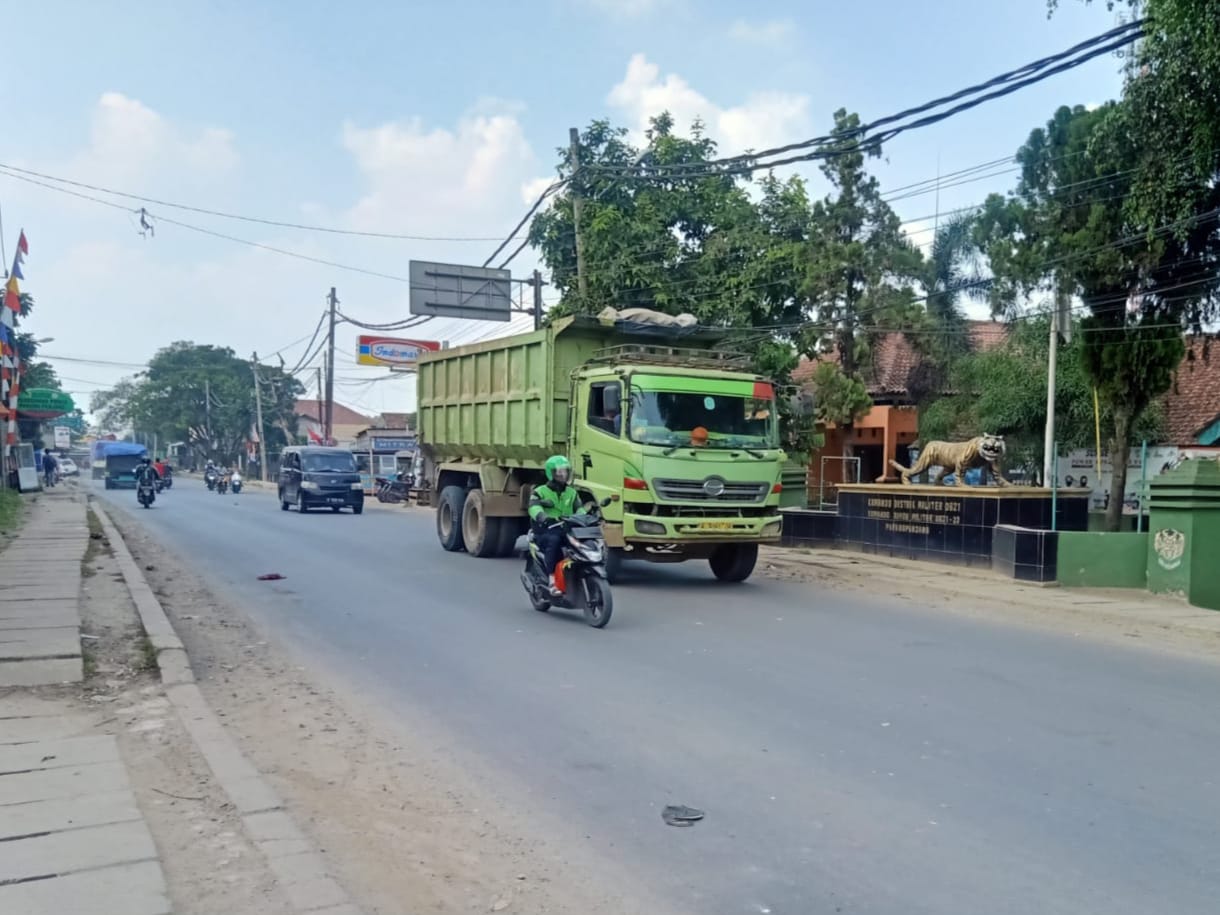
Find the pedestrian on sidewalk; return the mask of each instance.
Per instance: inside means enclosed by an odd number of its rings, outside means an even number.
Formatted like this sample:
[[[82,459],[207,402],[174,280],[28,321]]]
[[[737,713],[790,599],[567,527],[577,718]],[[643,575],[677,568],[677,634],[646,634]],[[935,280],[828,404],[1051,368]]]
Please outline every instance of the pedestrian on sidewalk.
[[[44,484],[46,488],[51,488],[55,482],[55,472],[58,465],[54,456],[50,450],[43,452],[42,461],[42,469],[44,476]]]

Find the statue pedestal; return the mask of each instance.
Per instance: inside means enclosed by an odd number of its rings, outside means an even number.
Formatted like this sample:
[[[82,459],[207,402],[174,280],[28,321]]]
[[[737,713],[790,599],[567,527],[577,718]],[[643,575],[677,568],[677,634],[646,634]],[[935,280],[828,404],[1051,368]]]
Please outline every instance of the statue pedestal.
[[[1026,580],[1053,580],[1057,548],[1056,538],[1039,535],[1050,531],[1054,514],[1057,530],[1085,531],[1088,524],[1088,493],[1060,491],[1056,499],[1050,489],[1026,487],[853,484],[839,486],[835,544],[865,552],[970,565],[992,566],[996,527],[1004,527],[1003,556],[995,557],[996,565]]]

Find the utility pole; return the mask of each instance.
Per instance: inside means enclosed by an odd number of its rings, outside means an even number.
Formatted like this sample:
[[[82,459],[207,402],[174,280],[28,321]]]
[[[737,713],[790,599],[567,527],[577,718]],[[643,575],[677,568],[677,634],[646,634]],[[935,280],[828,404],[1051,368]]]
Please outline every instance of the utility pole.
[[[1058,481],[1054,479],[1056,415],[1055,408],[1057,376],[1057,353],[1061,324],[1066,322],[1065,335],[1070,334],[1070,312],[1068,306],[1069,300],[1067,294],[1058,287],[1051,314],[1049,340],[1046,421],[1044,439],[1043,486],[1050,488],[1056,487]]]
[[[338,300],[335,287],[331,287],[328,298],[329,310],[329,322],[327,352],[328,352],[326,382],[326,400],[324,429],[325,435],[325,443],[330,446],[333,436],[333,401],[334,379],[335,329]]]
[[[572,178],[569,185],[569,193],[572,201],[577,270],[578,291],[582,301],[587,295],[587,282],[584,253],[584,243],[582,231],[582,220],[583,202],[580,191],[579,182],[576,178],[580,167],[580,154],[579,131],[574,126],[570,131],[569,165]]]
[[[207,437],[205,458],[210,457],[213,438],[210,418],[211,408],[210,383],[209,379],[205,378],[205,429]]]
[[[323,385],[322,379],[325,362],[325,353],[323,356],[323,367],[316,368],[317,404],[317,421],[320,429],[324,428]]]
[[[533,306],[534,328],[536,330],[540,329],[542,325],[543,312],[542,293],[542,279],[540,271],[534,269],[530,283],[533,288]]]
[[[254,385],[257,429],[259,449],[259,476],[260,480],[266,481],[266,470],[267,464],[261,394],[261,383],[257,353],[252,354],[252,368],[254,379]]]

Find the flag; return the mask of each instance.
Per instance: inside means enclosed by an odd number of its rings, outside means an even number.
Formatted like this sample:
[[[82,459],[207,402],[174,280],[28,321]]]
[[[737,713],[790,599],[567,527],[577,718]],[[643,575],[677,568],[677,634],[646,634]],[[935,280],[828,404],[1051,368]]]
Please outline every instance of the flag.
[[[15,314],[20,313],[20,292],[18,282],[16,276],[11,276],[7,282],[4,299],[4,303],[11,312]]]
[[[29,252],[29,246],[23,229],[19,233],[18,249],[21,253],[28,254]]]
[[[20,280],[25,280],[24,276],[21,270],[20,256],[18,255],[14,260],[11,271],[11,275]]]

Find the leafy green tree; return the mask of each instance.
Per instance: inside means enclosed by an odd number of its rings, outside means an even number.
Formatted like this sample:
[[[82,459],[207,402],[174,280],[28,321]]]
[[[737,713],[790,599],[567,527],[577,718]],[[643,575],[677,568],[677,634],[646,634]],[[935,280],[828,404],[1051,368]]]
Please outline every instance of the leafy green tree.
[[[179,341],[157,352],[143,373],[94,398],[93,407],[104,427],[114,431],[129,423],[142,432],[155,433],[165,441],[182,440],[199,453],[229,461],[237,457],[254,426],[255,412],[252,366],[228,348]],[[277,368],[258,367],[263,381],[263,420],[268,447],[274,450],[290,443],[286,430],[295,428],[294,404],[304,389],[298,381]]]
[[[866,159],[880,157],[879,145],[863,150],[852,149],[860,123],[858,115],[837,110],[831,140],[823,149],[832,155],[819,166],[833,190],[813,207],[810,231],[809,258],[804,291],[815,323],[804,335],[802,348],[807,354],[837,350],[843,374],[856,379],[869,359],[879,331],[903,327],[913,318],[914,287],[923,272],[922,256],[902,232],[901,221],[881,195],[879,181],[866,170]]]
[[[1022,172],[1016,190],[1004,199],[995,194],[986,202],[978,231],[994,273],[993,306],[1013,307],[1023,295],[1042,293],[1079,299],[1090,314],[1081,322],[1083,364],[1113,418],[1111,453],[1126,455],[1142,412],[1167,391],[1184,352],[1183,326],[1199,323],[1215,295],[1220,249],[1214,218],[1193,219],[1175,226],[1144,224],[1129,204],[1146,153],[1125,130],[1130,113],[1124,100],[1093,109],[1061,107],[1044,128],[1035,129],[1016,156]],[[1106,525],[1116,531],[1120,523],[1127,462],[1116,459]]]

